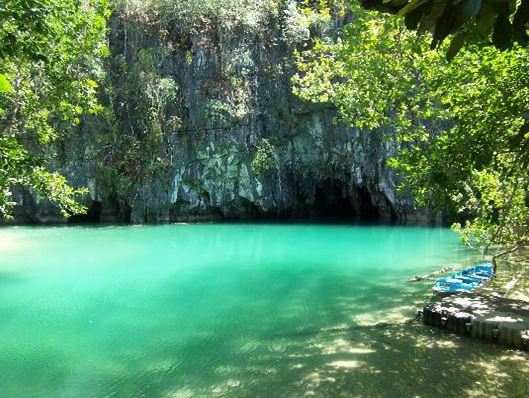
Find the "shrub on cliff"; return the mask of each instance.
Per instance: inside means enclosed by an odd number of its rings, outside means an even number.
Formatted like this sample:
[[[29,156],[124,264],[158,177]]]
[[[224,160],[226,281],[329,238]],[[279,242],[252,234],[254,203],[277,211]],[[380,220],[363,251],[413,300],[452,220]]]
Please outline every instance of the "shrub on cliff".
[[[236,26],[244,26],[256,30],[260,30],[266,16],[277,8],[276,2],[272,0],[116,0],[115,5],[129,20],[137,20],[146,25],[151,25],[168,30],[176,28],[187,31],[201,31],[209,29],[213,23],[219,28],[229,30]]]

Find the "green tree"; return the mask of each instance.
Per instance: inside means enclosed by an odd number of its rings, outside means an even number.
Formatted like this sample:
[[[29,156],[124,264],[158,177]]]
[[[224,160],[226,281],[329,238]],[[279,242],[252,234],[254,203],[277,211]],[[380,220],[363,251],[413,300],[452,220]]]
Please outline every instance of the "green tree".
[[[256,152],[251,164],[252,171],[258,175],[265,175],[278,167],[277,159],[275,154],[276,148],[272,145],[268,139],[262,138],[256,146]]]
[[[13,205],[12,192],[15,187],[25,187],[57,204],[65,215],[84,211],[74,198],[85,191],[72,188],[63,176],[47,167],[52,152],[49,146],[55,140],[73,130],[84,113],[93,113],[99,110],[96,98],[97,80],[102,59],[108,51],[105,45],[108,12],[106,0],[4,0],[0,7],[0,215],[8,218]]]
[[[518,47],[504,53],[491,46],[468,45],[451,63],[440,52],[429,50],[429,37],[416,35],[405,28],[401,20],[353,7],[354,21],[346,27],[341,38],[333,41],[316,40],[311,49],[298,54],[299,74],[294,77],[295,91],[302,98],[318,102],[332,102],[339,109],[341,119],[351,125],[363,129],[384,128],[398,153],[390,162],[405,179],[400,189],[413,193],[417,205],[442,210],[454,223],[466,244],[485,247],[491,244],[507,245],[526,242],[529,238],[529,125],[529,51]]]
[[[512,1],[508,0],[463,0],[459,1],[445,0],[359,0],[364,8],[389,13],[396,14],[404,18],[406,27],[419,33],[431,32],[433,38],[431,44],[432,48],[437,48],[447,37],[452,36],[451,49],[454,54],[464,45],[465,41],[472,43],[491,40],[495,47],[501,50],[510,49],[515,41],[522,46],[529,44],[529,36],[527,32],[529,24],[529,0]]]

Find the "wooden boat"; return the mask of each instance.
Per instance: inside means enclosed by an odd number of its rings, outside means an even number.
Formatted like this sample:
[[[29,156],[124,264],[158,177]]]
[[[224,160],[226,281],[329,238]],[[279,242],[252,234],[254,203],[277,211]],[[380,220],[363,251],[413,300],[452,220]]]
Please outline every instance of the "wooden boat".
[[[446,277],[438,279],[432,289],[435,294],[446,295],[463,292],[472,292],[481,288],[484,284],[492,279],[494,275],[494,271],[493,264],[489,262],[484,262]]]

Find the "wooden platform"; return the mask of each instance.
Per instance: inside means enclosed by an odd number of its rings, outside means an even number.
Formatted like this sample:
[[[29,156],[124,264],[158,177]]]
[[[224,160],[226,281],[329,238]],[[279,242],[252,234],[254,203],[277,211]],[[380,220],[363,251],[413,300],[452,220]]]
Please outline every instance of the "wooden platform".
[[[441,298],[435,298],[423,307],[423,322],[426,324],[447,329],[448,331],[490,341],[494,341],[501,345],[513,348],[529,351],[529,302],[513,300],[500,297],[484,295],[475,294],[459,294]]]

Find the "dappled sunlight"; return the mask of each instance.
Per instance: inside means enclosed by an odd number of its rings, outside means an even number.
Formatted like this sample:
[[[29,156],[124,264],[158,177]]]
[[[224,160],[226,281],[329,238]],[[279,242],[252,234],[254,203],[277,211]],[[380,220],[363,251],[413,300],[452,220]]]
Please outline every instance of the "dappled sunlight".
[[[495,316],[486,319],[492,322],[506,322],[511,323],[522,322],[523,320],[523,318],[516,318],[508,316]]]
[[[490,293],[517,300],[520,300],[529,302],[529,248],[522,248],[516,252],[510,253],[502,257],[498,261],[498,272],[496,277],[490,285]]]
[[[456,349],[460,347],[460,343],[456,340],[455,341],[456,337],[454,337],[454,340],[443,340],[432,338],[432,336],[418,335],[414,343],[415,347],[423,349],[434,349],[438,348],[443,349]]]
[[[229,393],[241,386],[241,381],[233,379],[228,379],[227,381],[218,385],[213,386],[210,390],[211,395],[214,396],[224,396]]]
[[[494,364],[487,361],[479,361],[474,363],[474,364],[479,370],[479,371],[483,372],[484,376],[489,377],[487,378],[494,377],[500,379],[509,379],[510,375],[504,371],[499,370],[497,366]]]
[[[499,355],[498,359],[503,362],[510,362],[510,363],[522,365],[519,369],[521,372],[528,373],[529,375],[529,366],[522,366],[524,365],[528,365],[529,357],[527,354],[521,352],[513,351],[508,351],[508,355],[504,354],[503,355]]]
[[[352,317],[353,322],[362,326],[373,326],[382,323],[400,323],[409,320],[412,315],[417,312],[417,306],[413,305],[402,305],[402,306],[364,313]]]
[[[167,394],[167,398],[192,398],[196,396],[196,395],[192,389],[186,388],[181,388],[173,392],[171,392]]]
[[[327,366],[330,366],[339,369],[352,369],[366,366],[367,365],[365,362],[354,360],[340,360],[338,361],[334,361],[327,364]]]
[[[376,352],[371,348],[361,345],[354,346],[351,341],[344,338],[340,338],[327,342],[314,344],[309,347],[317,349],[322,351],[320,352],[325,355],[341,353],[362,354],[367,354]]]
[[[298,362],[290,367],[290,372],[304,371],[303,386],[309,395],[330,397],[339,395],[345,385],[350,385],[349,396],[354,396],[356,391],[371,391],[370,396],[382,397],[393,396],[458,396],[462,397],[489,396],[499,387],[504,391],[498,397],[525,397],[529,390],[525,382],[529,369],[529,361],[526,354],[515,352],[505,355],[505,351],[495,346],[442,332],[419,324],[413,325],[389,325],[385,327],[376,326],[356,328],[352,325],[344,336],[343,328],[337,333],[329,332],[318,337],[323,340],[310,346],[310,350],[318,350],[310,356],[297,357]],[[457,378],[457,385],[446,381]],[[403,383],[403,380],[414,380],[411,384]]]

